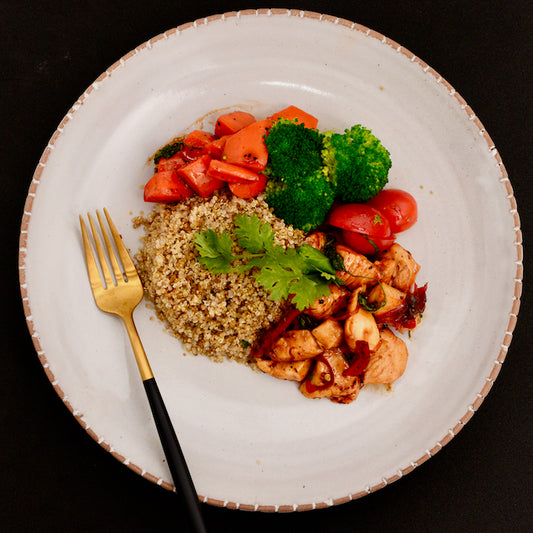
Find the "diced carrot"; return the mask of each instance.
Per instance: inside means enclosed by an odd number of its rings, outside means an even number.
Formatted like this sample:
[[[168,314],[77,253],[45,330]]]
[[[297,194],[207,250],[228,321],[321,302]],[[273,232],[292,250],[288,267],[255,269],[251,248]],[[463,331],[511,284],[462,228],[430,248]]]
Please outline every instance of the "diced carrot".
[[[318,123],[318,119],[315,117],[295,106],[292,105],[274,114],[269,117],[272,121],[282,118],[304,124],[308,128],[313,129],[317,127]]]
[[[233,134],[256,121],[255,117],[251,114],[243,111],[234,111],[222,115],[217,118],[214,131],[216,136],[220,137],[225,135],[229,135]]]
[[[215,159],[219,159],[222,157],[224,148],[226,142],[230,135],[226,135],[209,142],[204,148],[204,152],[210,156]]]
[[[176,171],[181,178],[198,194],[204,198],[209,197],[215,190],[219,189],[225,185],[225,183],[219,179],[207,176],[207,171],[211,159],[209,155],[205,154],[200,156],[195,160],[180,168]]]
[[[169,170],[176,170],[187,163],[179,153],[167,159],[163,158],[159,159],[157,166],[158,172]]]
[[[255,181],[251,181],[244,183],[230,182],[229,187],[230,191],[236,196],[244,199],[256,197],[259,194],[264,191],[267,183],[267,177],[262,173],[258,174],[259,179]]]
[[[194,192],[178,175],[176,170],[167,170],[163,171],[158,171],[146,184],[144,190],[144,201],[148,202],[169,203],[175,202],[192,196]]]
[[[225,145],[223,155],[223,160],[229,163],[241,166],[259,172],[265,169],[268,161],[268,153],[264,138],[271,126],[272,122],[269,118],[252,123],[228,138]]]
[[[210,162],[209,167],[207,171],[207,175],[228,182],[233,182],[242,183],[258,181],[260,175],[256,172],[246,168],[219,160],[212,159]]]
[[[183,149],[178,153],[188,160],[194,160],[205,153],[204,149],[206,145],[216,138],[210,133],[200,130],[193,130],[183,139]]]

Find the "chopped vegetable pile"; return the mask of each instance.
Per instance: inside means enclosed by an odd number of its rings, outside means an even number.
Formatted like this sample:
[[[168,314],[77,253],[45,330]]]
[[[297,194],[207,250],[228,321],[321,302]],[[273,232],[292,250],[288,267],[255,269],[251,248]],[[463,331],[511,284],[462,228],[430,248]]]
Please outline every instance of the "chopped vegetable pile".
[[[388,152],[370,130],[359,125],[354,126],[341,134],[329,131],[322,134],[317,128],[318,119],[293,105],[265,119],[257,120],[250,113],[234,111],[218,116],[213,133],[195,129],[181,140],[174,141],[159,150],[154,157],[156,172],[145,188],[144,199],[149,202],[176,202],[195,194],[208,198],[215,191],[227,185],[234,195],[243,198],[252,198],[265,191],[265,200],[279,218],[299,229],[310,231],[324,222],[328,213],[336,198],[346,202],[364,202],[379,193],[387,183],[391,160]]]
[[[213,273],[251,273],[273,300],[289,302],[291,307],[285,318],[266,333],[260,346],[249,346],[259,368],[275,377],[300,382],[300,392],[311,398],[327,398],[340,404],[354,401],[362,385],[373,383],[391,383],[403,374],[408,356],[405,342],[391,331],[410,331],[418,325],[425,309],[427,284],[419,288],[414,281],[420,268],[409,252],[396,243],[396,235],[411,228],[418,219],[417,201],[406,191],[386,187],[391,166],[390,154],[369,129],[357,124],[341,133],[317,130],[317,118],[294,106],[290,106],[260,121],[251,114],[243,111],[233,111],[217,117],[213,133],[197,130],[164,146],[154,155],[155,173],[143,189],[146,202],[175,203],[194,195],[206,198],[226,186],[238,198],[249,199],[260,195],[278,218],[308,234],[305,243],[295,248],[284,248],[274,243],[274,229],[255,215],[235,217],[233,232],[217,233],[211,229],[195,235],[194,240],[199,262]]]

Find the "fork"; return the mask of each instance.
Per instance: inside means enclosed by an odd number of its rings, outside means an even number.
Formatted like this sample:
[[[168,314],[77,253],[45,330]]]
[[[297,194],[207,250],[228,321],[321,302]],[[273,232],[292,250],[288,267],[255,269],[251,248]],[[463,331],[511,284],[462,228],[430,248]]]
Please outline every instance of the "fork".
[[[103,209],[120,261],[118,260],[99,211],[96,213],[113,273],[111,272],[93,220],[88,213],[88,218],[103,278],[100,274],[83,218],[79,216],[90,283],[96,304],[103,311],[117,316],[122,319],[126,327],[148,399],[160,439],[177,492],[183,499],[189,514],[190,520],[195,532],[206,532],[201,512],[201,505],[183,454],[139,336],[133,318],[133,312],[143,297],[143,287],[135,266],[107,210]]]

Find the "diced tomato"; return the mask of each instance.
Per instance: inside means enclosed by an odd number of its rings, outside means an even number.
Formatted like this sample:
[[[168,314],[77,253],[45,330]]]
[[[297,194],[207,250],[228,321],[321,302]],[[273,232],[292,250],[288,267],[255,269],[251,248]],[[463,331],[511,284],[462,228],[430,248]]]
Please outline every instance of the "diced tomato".
[[[219,116],[216,122],[214,131],[216,136],[220,137],[233,134],[256,121],[255,117],[251,114],[243,111],[233,111]]]
[[[370,255],[387,250],[395,241],[395,236],[385,237],[370,236],[361,234],[361,233],[348,230],[342,230],[342,236],[346,245],[355,251],[363,254]]]
[[[373,237],[390,237],[392,234],[388,220],[376,209],[368,205],[352,203],[353,204],[344,204],[337,207],[332,211],[329,217],[329,223],[334,226],[349,231],[356,232]]]
[[[176,170],[168,170],[164,171],[159,171],[146,183],[144,190],[144,201],[148,202],[169,203],[175,202],[192,196],[194,192],[178,175]]]
[[[213,140],[207,144],[206,144],[204,148],[204,152],[209,155],[214,159],[221,159],[226,142],[230,135],[225,135]]]
[[[179,153],[167,159],[163,158],[159,159],[157,167],[158,172],[170,170],[175,170],[186,164],[185,160]]]
[[[191,161],[194,160],[205,153],[204,149],[206,145],[216,138],[210,133],[200,130],[194,130],[188,134],[183,141],[183,148],[179,153],[187,160]]]
[[[259,180],[259,174],[256,172],[240,166],[222,161],[212,159],[210,162],[209,167],[207,171],[207,175],[228,182],[235,182],[239,183],[254,182]]]
[[[244,199],[256,197],[259,194],[264,191],[267,183],[267,178],[263,173],[258,174],[259,178],[258,180],[245,183],[236,183],[238,182],[229,183],[229,188],[232,193],[236,196]]]
[[[295,106],[292,105],[274,114],[269,117],[272,121],[282,118],[304,124],[308,128],[313,129],[317,127],[318,123],[318,119],[315,117]]]
[[[405,191],[398,189],[384,189],[373,198],[366,203],[379,210],[388,220],[393,233],[401,232],[407,230],[415,224],[417,220],[417,203],[413,196]]]
[[[228,138],[225,145],[223,155],[224,161],[244,167],[259,172],[265,170],[268,160],[268,153],[264,138],[271,126],[272,121],[266,118],[265,120],[257,121],[242,129]]]
[[[176,171],[181,178],[198,194],[204,198],[209,197],[214,191],[219,189],[224,186],[224,182],[216,178],[207,176],[207,172],[211,159],[209,155],[205,154],[199,157],[195,160],[180,168]]]

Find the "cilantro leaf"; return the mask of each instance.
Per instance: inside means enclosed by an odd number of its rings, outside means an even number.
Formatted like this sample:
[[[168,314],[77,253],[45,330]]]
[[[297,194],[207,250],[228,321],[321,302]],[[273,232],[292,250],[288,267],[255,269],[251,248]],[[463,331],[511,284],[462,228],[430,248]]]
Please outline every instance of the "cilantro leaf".
[[[199,260],[202,265],[214,273],[226,273],[230,271],[234,256],[231,250],[233,241],[230,234],[226,231],[222,232],[219,236],[214,230],[210,229],[200,233],[195,234],[194,239],[195,247],[199,254]]]
[[[292,284],[295,279],[295,275],[294,271],[288,270],[278,264],[272,263],[272,264],[264,267],[256,275],[257,280],[266,290],[270,291],[271,300],[278,300],[290,298]]]
[[[269,250],[273,248],[274,244],[274,233],[270,224],[261,222],[258,216],[254,214],[253,216],[237,215],[235,219],[235,224],[236,228],[234,232],[237,237],[240,246],[251,253],[257,253],[263,250]]]
[[[326,279],[334,280],[336,277],[335,272],[336,272],[328,257],[319,250],[307,244],[303,244],[298,248],[298,252],[310,267],[312,267],[323,274]]]
[[[312,276],[305,276],[300,278],[292,284],[292,302],[298,310],[303,310],[308,307],[319,298],[326,297],[330,295],[330,290],[328,282],[324,280],[317,279]]]

